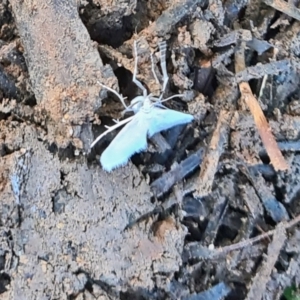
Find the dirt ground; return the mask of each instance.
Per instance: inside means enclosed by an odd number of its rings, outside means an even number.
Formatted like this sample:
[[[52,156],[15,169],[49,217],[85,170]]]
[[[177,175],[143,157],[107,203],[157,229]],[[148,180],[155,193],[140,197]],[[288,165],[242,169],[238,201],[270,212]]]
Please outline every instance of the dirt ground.
[[[187,300],[222,299],[275,299],[295,300],[300,298],[300,75],[300,13],[298,1],[270,0],[257,1],[215,0],[138,1],[126,0],[52,1],[42,4],[38,1],[1,0],[0,6],[0,299],[71,299],[183,299]],[[119,131],[109,133],[91,150],[90,145],[95,138],[122,116],[123,106],[114,94],[101,87],[97,81],[121,93],[127,104],[142,91],[131,81],[134,70],[133,42],[137,40],[138,78],[155,97],[161,94],[162,71],[159,62],[159,42],[166,41],[169,82],[164,97],[181,94],[164,104],[171,109],[191,114],[195,118],[191,124],[179,126],[155,135],[148,142],[148,149],[133,156],[126,165],[108,173],[103,170],[98,158]],[[152,62],[159,81],[152,75]]]

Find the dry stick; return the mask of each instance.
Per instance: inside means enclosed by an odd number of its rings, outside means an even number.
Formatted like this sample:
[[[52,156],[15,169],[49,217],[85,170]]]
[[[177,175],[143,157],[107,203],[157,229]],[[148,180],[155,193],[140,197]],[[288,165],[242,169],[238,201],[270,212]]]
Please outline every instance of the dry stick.
[[[289,59],[284,59],[284,60],[269,62],[271,63],[262,64],[258,64],[254,66],[248,67],[235,75],[237,82],[239,83],[244,81],[244,82],[248,81],[252,79],[258,79],[268,75],[275,75],[280,73],[281,72],[286,72],[290,67],[291,63]]]
[[[164,194],[168,192],[173,185],[181,181],[185,176],[193,171],[199,164],[202,160],[204,150],[201,147],[200,149],[176,166],[166,173],[151,183],[150,189],[156,197],[160,197]]]
[[[256,99],[253,95],[250,87],[248,83],[242,81],[239,85],[243,100],[247,105],[251,112],[254,118],[255,123],[257,127],[263,143],[269,156],[271,163],[276,171],[281,170],[287,170],[288,166],[283,156],[271,131],[271,129],[258,103]]]
[[[280,11],[293,18],[300,21],[300,11],[298,8],[291,4],[282,0],[263,0],[264,3],[270,6],[279,11]]]
[[[285,229],[281,222],[276,228],[274,232],[273,241],[269,244],[268,249],[267,257],[262,264],[260,269],[257,273],[254,278],[250,289],[247,295],[247,300],[257,299],[261,299],[265,291],[267,283],[268,282],[273,269],[276,262],[280,253],[280,251],[285,242],[286,238],[286,234]]]
[[[103,53],[109,58],[114,61],[115,61],[120,65],[131,72],[133,75],[134,71],[134,64],[132,63],[133,59],[128,59],[127,57],[117,50],[116,50],[110,46],[104,45],[98,45],[98,49]],[[153,68],[154,66],[152,62],[153,61],[153,57],[151,53],[150,54],[152,69],[152,71],[150,77],[149,77],[149,73],[148,73],[144,71],[150,68],[147,67],[145,70],[144,66],[143,71],[142,73],[140,68],[138,76],[139,80],[139,81],[146,82],[147,82],[148,87],[152,87],[150,86],[154,84],[149,81],[149,78],[152,78],[150,80],[155,82],[156,86],[160,86],[159,82],[157,82],[157,77],[155,73],[153,73]],[[134,43],[138,40],[133,39],[138,37],[136,36],[135,35],[132,39]],[[154,78],[151,77],[153,76]]]
[[[134,72],[134,66],[132,62],[133,60],[126,57],[121,53],[110,46],[106,45],[98,45],[98,49],[102,52],[110,59],[114,61],[117,61],[117,63],[121,64],[121,65],[132,73]]]
[[[288,166],[281,152],[273,135],[270,127],[256,99],[252,93],[251,89],[248,82],[242,82],[238,84],[240,89],[242,99],[249,109],[253,117],[264,146],[269,156],[271,163],[276,171],[281,170],[287,170]],[[240,72],[245,69],[245,59],[244,54],[245,44],[243,41],[239,50],[235,54],[235,69],[236,73]]]
[[[249,247],[262,240],[270,237],[275,234],[276,230],[271,230],[258,236],[228,246],[222,247],[217,248],[213,250],[209,250],[208,248],[203,246],[200,242],[189,243],[186,247],[189,247],[188,252],[187,259],[199,259],[197,260],[205,259],[209,259],[211,260],[226,256],[229,252],[240,250],[244,248]],[[296,225],[300,222],[300,215],[288,222],[282,222],[278,224],[276,228],[279,226],[283,226],[281,227],[286,230]]]
[[[214,251],[216,251],[216,255],[225,254],[229,253],[229,252],[238,250],[250,245],[250,246],[264,239],[273,235],[276,231],[276,229],[275,230],[271,230],[267,232],[253,238],[231,245],[219,248]],[[281,225],[285,230],[292,227],[293,226],[300,222],[300,215],[297,216],[297,217],[292,220],[288,222],[282,222],[278,224],[276,228]]]
[[[252,34],[250,30],[240,29],[232,31],[230,33],[226,34],[218,40],[214,42],[214,46],[217,47],[224,47],[229,45],[238,43],[240,41],[251,41],[252,39]]]
[[[226,143],[229,131],[229,124],[233,114],[233,112],[222,110],[219,115],[218,122],[215,130],[212,136],[207,152],[203,161],[201,165],[201,169],[196,186],[196,190],[194,196],[198,197],[202,197],[209,194],[211,191],[214,178],[217,168],[220,156],[223,152],[225,143]]]

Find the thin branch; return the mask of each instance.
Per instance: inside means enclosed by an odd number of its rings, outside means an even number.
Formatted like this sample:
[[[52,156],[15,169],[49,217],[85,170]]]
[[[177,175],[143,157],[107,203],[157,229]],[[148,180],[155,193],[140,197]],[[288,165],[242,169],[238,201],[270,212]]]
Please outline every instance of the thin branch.
[[[195,188],[194,196],[201,198],[202,197],[207,195],[211,192],[214,179],[217,168],[219,161],[219,159],[223,152],[228,139],[229,131],[229,124],[233,114],[233,112],[228,112],[223,110],[219,113],[218,122],[211,138],[210,143],[202,163],[201,164],[201,170]]]
[[[185,256],[184,260],[187,261],[191,259],[196,260],[201,260],[206,259],[213,260],[222,257],[226,256],[229,252],[240,250],[244,248],[249,247],[262,240],[270,237],[274,235],[276,231],[276,229],[274,229],[250,239],[244,240],[235,244],[229,245],[224,247],[220,247],[212,250],[205,246],[204,246],[199,242],[195,242],[187,244],[185,248]],[[276,228],[280,226],[282,230],[286,230],[296,225],[300,222],[300,215],[288,222],[284,222],[278,223]]]
[[[250,246],[262,240],[271,236],[275,233],[276,229],[274,229],[253,238],[231,245],[223,247],[216,249],[216,251],[220,254],[226,254],[232,251],[239,250],[248,246]],[[277,226],[279,226],[279,224],[282,224],[282,227],[286,230],[299,223],[300,221],[300,215],[297,216],[297,217],[292,220],[288,222],[283,222],[278,224]]]
[[[281,72],[286,72],[290,67],[290,60],[288,59],[284,59],[284,60],[269,62],[271,63],[262,64],[258,64],[254,66],[248,67],[241,71],[236,74],[235,76],[238,83],[248,81],[252,79],[258,79],[263,77],[267,75],[276,75],[280,73]]]
[[[279,170],[286,170],[289,168],[282,154],[272,133],[271,128],[268,123],[263,113],[257,100],[252,93],[251,89],[248,82],[242,82],[238,84],[240,89],[242,99],[249,109],[253,117],[264,146],[269,156],[271,163],[276,171]],[[246,69],[245,64],[245,59],[244,52],[245,44],[243,41],[240,48],[235,55],[235,65],[236,73],[240,72]]]
[[[263,0],[264,3],[272,7],[277,10],[282,12],[287,15],[299,21],[300,21],[300,11],[296,6],[282,0]]]
[[[272,273],[272,271],[280,253],[281,249],[285,243],[286,237],[286,232],[281,222],[275,229],[272,242],[268,246],[268,250],[267,255],[262,263],[260,268],[253,279],[252,284],[247,295],[247,300],[257,299],[261,299],[266,289],[266,287]]]

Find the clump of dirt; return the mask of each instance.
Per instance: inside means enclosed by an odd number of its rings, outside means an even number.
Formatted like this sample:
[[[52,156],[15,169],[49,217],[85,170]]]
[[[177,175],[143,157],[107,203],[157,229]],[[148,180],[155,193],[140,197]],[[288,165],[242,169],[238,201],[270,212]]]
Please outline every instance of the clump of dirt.
[[[4,294],[10,298],[17,298],[21,295],[26,298],[61,297],[63,289],[66,295],[73,296],[84,290],[87,284],[92,281],[113,286],[119,292],[124,284],[129,284],[133,287],[139,287],[146,290],[154,287],[153,275],[159,278],[178,271],[181,258],[180,253],[183,246],[185,231],[182,226],[171,228],[164,241],[148,234],[152,222],[143,223],[132,230],[125,230],[126,225],[154,208],[153,204],[149,201],[150,195],[149,187],[136,169],[131,165],[108,175],[101,170],[98,165],[87,166],[85,159],[68,160],[60,161],[59,157],[47,150],[44,142],[39,140],[39,133],[31,126],[24,125],[20,132],[15,130],[7,130],[5,134],[23,136],[21,149],[1,158],[1,164],[4,171],[1,176],[9,182],[2,182],[2,206],[1,225],[2,237],[12,238],[13,242],[3,250],[4,267],[3,272],[9,274],[11,288]]]

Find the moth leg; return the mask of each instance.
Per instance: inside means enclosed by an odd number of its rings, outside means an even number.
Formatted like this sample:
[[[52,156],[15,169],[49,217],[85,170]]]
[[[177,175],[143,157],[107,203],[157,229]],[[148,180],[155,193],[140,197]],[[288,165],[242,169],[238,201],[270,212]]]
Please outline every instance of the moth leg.
[[[179,97],[181,98],[185,96],[181,94],[176,94],[160,101],[161,103],[164,102],[168,101],[174,98]]]
[[[153,55],[151,52],[150,56],[151,60],[151,69],[156,82],[157,83],[159,83],[159,81],[155,72],[154,65]]]
[[[118,97],[122,104],[125,108],[126,110],[128,106],[126,105],[124,99],[125,101],[126,97],[125,98],[120,94],[111,88],[103,84],[98,81],[97,82],[98,84],[109,91],[113,93]]]
[[[160,57],[160,63],[163,76],[163,85],[161,94],[160,99],[161,100],[165,91],[169,78],[168,73],[167,75],[166,58],[166,53],[167,45],[165,41],[159,43]]]
[[[96,138],[90,146],[90,148],[93,148],[96,143],[107,134],[110,132],[114,131],[114,130],[123,125],[131,121],[135,116],[131,116],[133,117],[130,117],[124,120],[120,121],[116,124],[112,126],[106,126],[107,130]]]
[[[143,95],[146,99],[147,95],[147,90],[142,84],[136,77],[137,73],[138,54],[137,53],[137,43],[138,42],[134,41],[134,48],[135,60],[134,71],[133,78],[133,82],[143,91]]]

